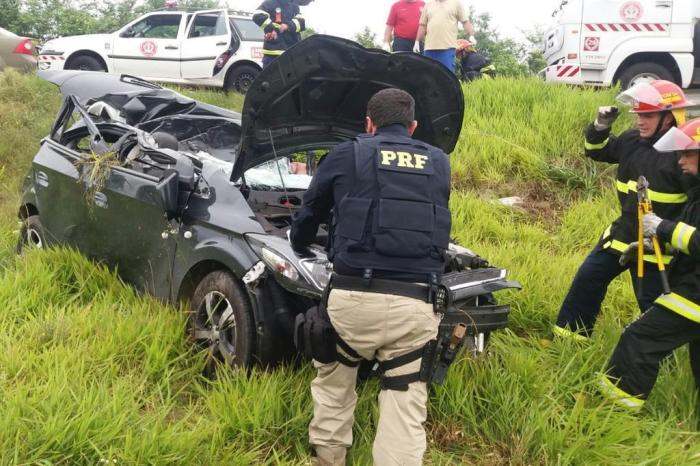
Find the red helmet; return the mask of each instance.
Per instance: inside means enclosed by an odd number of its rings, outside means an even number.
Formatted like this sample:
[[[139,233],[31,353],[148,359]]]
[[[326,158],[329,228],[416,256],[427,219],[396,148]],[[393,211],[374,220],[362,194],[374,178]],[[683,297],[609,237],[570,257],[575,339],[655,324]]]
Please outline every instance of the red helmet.
[[[700,118],[696,118],[686,123],[679,127],[672,127],[653,147],[660,152],[669,152],[691,150],[700,150]]]
[[[632,106],[631,113],[639,114],[672,111],[678,125],[685,122],[685,109],[697,105],[687,99],[683,91],[679,86],[672,82],[663,80],[655,80],[655,81],[640,83],[621,93],[617,98],[623,104]]]

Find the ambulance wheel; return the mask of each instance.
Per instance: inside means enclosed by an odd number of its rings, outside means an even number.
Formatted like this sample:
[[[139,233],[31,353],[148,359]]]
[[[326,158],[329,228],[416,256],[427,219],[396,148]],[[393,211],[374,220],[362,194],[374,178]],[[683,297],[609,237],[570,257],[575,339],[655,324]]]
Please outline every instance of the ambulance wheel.
[[[229,74],[226,81],[226,90],[234,90],[245,95],[252,85],[252,84],[260,72],[259,68],[249,65],[244,65],[234,68]]]
[[[640,63],[635,63],[624,70],[620,75],[618,79],[623,90],[627,90],[634,85],[655,80],[667,80],[673,82],[675,82],[673,75],[668,69],[663,66],[656,63],[648,62],[642,62]]]
[[[107,71],[105,67],[99,60],[94,57],[87,55],[80,55],[70,59],[69,63],[67,64],[66,69],[72,70],[89,71],[98,71],[105,72]]]

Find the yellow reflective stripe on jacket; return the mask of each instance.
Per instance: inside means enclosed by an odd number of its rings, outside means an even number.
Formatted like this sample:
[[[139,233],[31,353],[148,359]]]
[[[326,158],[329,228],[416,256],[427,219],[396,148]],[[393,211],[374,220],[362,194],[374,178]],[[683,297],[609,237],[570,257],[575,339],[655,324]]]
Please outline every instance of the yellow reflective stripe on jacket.
[[[270,50],[264,49],[263,52],[264,55],[271,56],[279,56],[283,54],[285,52],[282,50]]]
[[[272,19],[268,17],[263,23],[262,22],[261,28],[264,29],[269,25],[272,24]]]
[[[579,333],[574,332],[566,328],[560,327],[555,324],[552,329],[555,336],[561,337],[562,338],[571,339],[575,341],[587,341],[588,337]]]
[[[293,18],[292,22],[295,26],[296,27],[296,31],[299,32],[301,29],[301,25],[299,21],[300,20],[294,19]]]
[[[602,245],[604,249],[612,249],[622,253],[624,253],[629,246],[629,244],[616,240],[611,240]],[[658,263],[655,254],[644,254],[644,261],[652,263]],[[662,255],[663,263],[667,265],[672,261],[673,257],[668,255]]]
[[[607,139],[600,143],[594,144],[596,143],[589,143],[586,139],[584,142],[584,148],[587,150],[598,150],[602,149],[607,146],[609,142],[609,138],[607,138]]]
[[[667,193],[657,192],[649,189],[647,190],[650,200],[652,201],[671,204],[676,203],[684,203],[689,199],[685,193]],[[616,186],[618,191],[626,194],[630,192],[637,192],[637,181],[633,180],[630,180],[626,183],[616,179]]]
[[[655,300],[655,304],[658,304],[686,318],[695,322],[700,323],[700,305],[697,304],[683,297],[676,293],[670,293],[661,296]]]
[[[689,250],[689,246],[692,235],[696,232],[696,228],[686,224],[680,221],[675,228],[672,235],[671,244],[673,247],[681,251],[686,254],[690,254]]]
[[[603,395],[615,402],[617,404],[621,406],[635,411],[640,409],[645,405],[645,400],[639,398],[627,393],[612,383],[606,375],[602,375],[599,379],[599,386]]]

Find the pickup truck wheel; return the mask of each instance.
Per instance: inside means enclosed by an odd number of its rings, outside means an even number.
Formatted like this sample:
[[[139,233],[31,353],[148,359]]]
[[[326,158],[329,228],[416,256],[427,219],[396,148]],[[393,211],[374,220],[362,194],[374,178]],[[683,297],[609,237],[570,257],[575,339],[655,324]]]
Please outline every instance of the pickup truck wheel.
[[[654,80],[666,80],[674,82],[674,78],[671,72],[663,66],[652,62],[640,62],[632,65],[625,69],[620,75],[618,79],[623,90],[626,90],[635,85],[644,82],[648,82]]]
[[[244,292],[231,274],[224,271],[214,271],[205,276],[197,286],[191,300],[188,319],[188,333],[198,346],[206,351],[206,362],[203,372],[206,377],[214,378],[218,367],[224,365],[233,368],[245,367],[251,364],[253,349],[253,333],[252,312]]]
[[[76,57],[71,59],[66,69],[72,70],[89,71],[98,71],[105,72],[107,71],[103,64],[97,59],[91,56],[87,55],[80,55]]]
[[[45,231],[38,215],[33,215],[23,220],[20,230],[16,250],[17,254],[21,254],[26,250],[31,248],[42,249],[46,248]]]
[[[252,84],[260,72],[259,68],[249,65],[242,65],[232,70],[226,81],[226,90],[234,90],[244,95],[251,88]]]

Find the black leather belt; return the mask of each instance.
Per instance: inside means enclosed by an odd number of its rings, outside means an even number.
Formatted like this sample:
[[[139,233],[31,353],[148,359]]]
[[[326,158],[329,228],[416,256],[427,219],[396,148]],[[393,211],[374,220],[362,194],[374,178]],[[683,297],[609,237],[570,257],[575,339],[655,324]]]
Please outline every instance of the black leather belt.
[[[430,293],[430,287],[426,284],[418,284],[393,280],[380,279],[374,278],[370,280],[360,277],[334,274],[331,279],[331,288],[336,289],[394,295],[417,299],[431,304]]]

